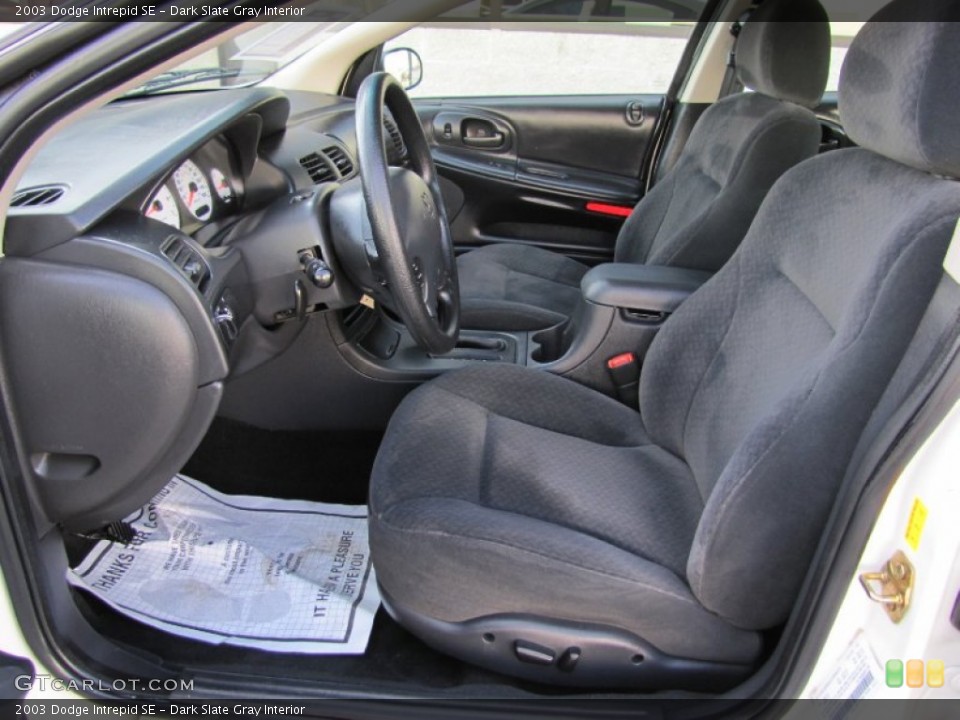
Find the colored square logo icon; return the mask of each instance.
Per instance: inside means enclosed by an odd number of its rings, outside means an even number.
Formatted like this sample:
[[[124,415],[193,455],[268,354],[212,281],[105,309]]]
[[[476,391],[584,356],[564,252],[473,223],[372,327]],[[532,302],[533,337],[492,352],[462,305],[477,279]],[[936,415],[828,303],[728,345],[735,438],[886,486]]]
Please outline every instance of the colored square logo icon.
[[[898,688],[902,686],[904,682],[904,666],[902,660],[888,660],[886,664],[886,683],[888,687],[894,688]]]
[[[909,688],[919,688],[923,686],[924,682],[924,665],[923,661],[914,659],[907,662],[906,667],[906,683]]]
[[[943,661],[939,660],[932,660],[927,663],[927,685],[932,688],[938,688],[943,687],[945,670]]]

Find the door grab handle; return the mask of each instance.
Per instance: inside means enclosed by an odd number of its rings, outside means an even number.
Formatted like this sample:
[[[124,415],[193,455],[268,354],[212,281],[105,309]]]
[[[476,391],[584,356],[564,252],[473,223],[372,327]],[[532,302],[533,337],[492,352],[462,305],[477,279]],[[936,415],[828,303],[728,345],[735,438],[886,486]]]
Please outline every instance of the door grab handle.
[[[477,136],[473,137],[463,136],[462,141],[464,145],[472,147],[492,149],[501,147],[504,143],[505,137],[504,133],[500,132],[496,132],[490,136]]]
[[[569,176],[562,172],[534,166],[528,166],[523,169],[526,173],[539,176],[561,180],[567,180]]]

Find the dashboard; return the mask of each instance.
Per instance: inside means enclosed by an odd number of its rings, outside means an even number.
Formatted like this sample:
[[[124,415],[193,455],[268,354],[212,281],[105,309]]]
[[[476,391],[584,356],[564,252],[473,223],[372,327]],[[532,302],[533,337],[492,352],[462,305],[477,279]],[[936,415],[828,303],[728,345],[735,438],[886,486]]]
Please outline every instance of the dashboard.
[[[241,215],[264,206],[285,193],[353,177],[356,154],[353,102],[333,96],[259,88],[171,94],[116,101],[70,124],[43,147],[27,169],[10,206],[4,237],[4,252],[9,255],[36,255],[82,235],[119,214],[131,212],[189,235],[202,246],[216,245],[216,236]]]
[[[337,188],[358,183],[354,102],[339,97],[259,87],[123,99],[91,112],[59,130],[32,159],[11,202],[4,228],[0,299],[9,315],[19,320],[3,327],[4,368],[20,409],[20,431],[35,466],[29,470],[49,518],[69,528],[87,529],[127,514],[146,502],[184,463],[218,410],[225,382],[281,355],[297,338],[309,313],[356,306],[361,296],[337,260],[325,218],[325,202]],[[393,141],[389,152],[402,161],[403,141]],[[325,285],[323,273],[308,274],[318,268],[337,280]]]
[[[231,148],[222,136],[209,141],[185,160],[151,193],[142,206],[142,213],[146,217],[192,234],[210,222],[224,219],[237,211],[242,204],[243,192],[243,180],[236,168],[236,163]]]

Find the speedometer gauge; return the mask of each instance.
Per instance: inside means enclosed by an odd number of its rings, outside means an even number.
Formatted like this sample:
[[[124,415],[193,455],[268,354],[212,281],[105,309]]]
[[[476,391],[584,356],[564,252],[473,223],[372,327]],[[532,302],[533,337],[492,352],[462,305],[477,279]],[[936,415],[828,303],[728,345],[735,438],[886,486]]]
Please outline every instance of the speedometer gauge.
[[[152,198],[144,211],[145,216],[152,219],[157,220],[175,228],[180,229],[180,214],[174,196],[167,186],[163,185]]]
[[[194,217],[202,221],[209,219],[213,209],[210,186],[206,178],[198,166],[192,160],[187,160],[176,170],[173,177],[178,193],[184,204]]]

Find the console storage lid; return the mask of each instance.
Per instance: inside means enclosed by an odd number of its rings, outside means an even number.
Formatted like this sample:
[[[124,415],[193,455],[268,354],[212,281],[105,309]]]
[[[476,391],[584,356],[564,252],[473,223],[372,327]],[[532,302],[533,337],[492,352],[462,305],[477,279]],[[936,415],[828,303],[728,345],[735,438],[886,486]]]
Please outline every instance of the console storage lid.
[[[680,304],[711,277],[711,273],[683,268],[627,263],[607,263],[592,268],[581,280],[581,289],[585,300],[598,305],[667,314],[675,311]]]

